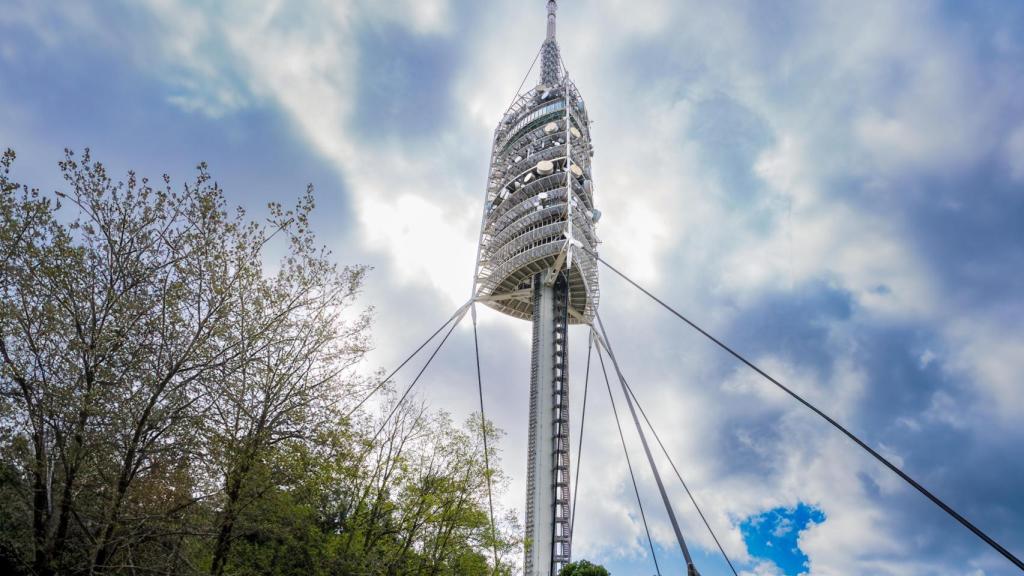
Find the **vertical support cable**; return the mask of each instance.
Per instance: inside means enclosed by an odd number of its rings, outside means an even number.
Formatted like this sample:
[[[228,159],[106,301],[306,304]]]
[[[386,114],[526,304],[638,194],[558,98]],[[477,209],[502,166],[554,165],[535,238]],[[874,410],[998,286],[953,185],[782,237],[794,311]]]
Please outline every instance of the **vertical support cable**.
[[[471,299],[455,311],[441,326],[436,329],[434,333],[408,356],[404,359],[402,363],[390,373],[372,390],[353,407],[346,413],[345,418],[349,418],[357,411],[374,395],[378,392],[409,362],[439,334],[449,324],[462,316],[460,316],[473,301],[472,297]]]
[[[692,576],[700,576],[694,565],[666,491],[641,425],[628,390],[626,386],[624,377],[608,341],[607,335],[599,314],[596,316],[603,340],[599,342],[605,346],[616,372],[643,447],[661,496],[664,505],[677,539],[680,548],[686,561],[688,574]]]
[[[566,255],[566,270],[570,269],[572,264],[573,225],[572,218],[573,192],[572,181],[573,177],[572,170],[572,142],[570,104],[570,86],[567,74],[563,79],[563,84],[565,115],[565,164],[566,178],[565,182],[566,190],[566,227],[565,234],[566,242],[564,248]]]
[[[636,426],[644,452],[647,456],[647,461],[650,465],[650,470],[654,476],[654,480],[657,484],[657,490],[662,496],[662,501],[665,505],[665,511],[669,513],[669,519],[672,523],[672,528],[676,533],[676,539],[679,543],[679,548],[683,553],[683,557],[686,561],[686,568],[687,574],[696,575],[697,571],[693,564],[693,560],[690,556],[690,551],[683,536],[683,532],[679,528],[679,523],[676,519],[676,513],[669,498],[669,494],[665,490],[665,485],[662,481],[662,475],[658,474],[657,466],[654,462],[654,457],[650,452],[650,448],[647,444],[647,436],[644,432],[629,392],[626,388],[626,379],[615,358],[615,353],[611,352],[611,346],[608,342],[608,335],[604,330],[604,324],[601,320],[601,315],[597,315],[597,324],[601,329],[602,342],[607,349],[608,355],[618,377],[618,382],[623,388],[623,393],[626,397],[626,405],[630,407],[630,412],[633,416],[633,422]]]
[[[416,376],[381,424],[371,439],[371,445],[377,438],[394,415],[407,398],[427,368],[434,359],[454,330],[464,317],[468,307],[468,303],[466,307],[461,308],[455,320],[451,325],[444,337],[438,344]]]
[[[713,539],[734,576],[739,576],[729,557],[720,542],[710,524],[675,464],[668,451],[632,389],[626,381],[626,388],[640,412],[650,430],[654,436],[661,449],[677,477]]]
[[[642,521],[657,574],[661,576],[660,569],[646,519],[635,476],[632,468],[627,446],[624,437],[607,373],[600,347],[597,347],[597,354],[602,370],[618,431],[637,501]]]
[[[585,376],[583,399],[581,413],[580,437],[578,444],[576,468],[576,474],[572,492],[573,501],[571,511],[570,529],[572,530],[575,524],[576,502],[578,495],[578,485],[581,468],[582,447],[583,443],[585,420],[589,382],[589,374],[591,363],[591,354],[593,347],[593,332],[588,333],[588,347]]]
[[[473,325],[474,346],[478,387],[479,402],[481,418],[481,432],[483,443],[485,474],[487,485],[487,492],[493,553],[493,564],[492,574],[496,574],[498,569],[499,561],[497,549],[497,541],[494,516],[494,509],[492,492],[491,471],[489,460],[489,452],[487,426],[487,420],[485,414],[480,357],[478,338],[476,308],[474,303],[471,308],[471,313]]]

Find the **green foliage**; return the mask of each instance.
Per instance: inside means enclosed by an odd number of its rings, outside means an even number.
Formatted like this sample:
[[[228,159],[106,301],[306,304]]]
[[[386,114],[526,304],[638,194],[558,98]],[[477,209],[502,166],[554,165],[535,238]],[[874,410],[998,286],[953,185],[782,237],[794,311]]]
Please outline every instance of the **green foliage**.
[[[13,151],[0,158],[0,569],[4,574],[124,573],[267,575],[313,574],[438,575],[508,574],[521,544],[514,515],[506,514],[493,532],[487,515],[486,480],[503,487],[496,444],[500,433],[488,424],[491,470],[484,467],[479,416],[458,427],[446,415],[406,402],[378,436],[377,430],[396,399],[389,391],[381,412],[351,409],[374,383],[353,371],[368,348],[369,313],[354,308],[367,268],[337,266],[312,232],[309,219],[315,205],[311,188],[289,209],[272,203],[265,218],[251,219],[241,210],[228,212],[224,195],[201,164],[193,180],[176,192],[166,175],[158,187],[130,173],[125,181],[114,182],[100,163],[68,152],[60,165],[68,189],[50,196],[12,181]],[[271,253],[281,257],[265,269]]]
[[[594,564],[586,560],[579,561],[570,563],[564,566],[558,576],[610,576],[610,572],[601,565]]]

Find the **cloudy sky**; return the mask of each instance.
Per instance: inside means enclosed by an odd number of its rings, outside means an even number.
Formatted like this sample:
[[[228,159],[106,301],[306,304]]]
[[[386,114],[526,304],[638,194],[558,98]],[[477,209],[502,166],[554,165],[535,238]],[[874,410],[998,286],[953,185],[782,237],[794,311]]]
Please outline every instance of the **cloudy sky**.
[[[1024,145],[1024,4],[1012,1],[796,1],[564,0],[558,18],[563,55],[594,119],[595,173],[602,255],[835,416],[1018,555],[1024,554]],[[543,0],[330,0],[204,3],[175,0],[83,3],[0,0],[0,145],[17,148],[17,178],[49,189],[58,186],[57,162],[64,147],[90,148],[116,173],[131,170],[185,180],[204,159],[233,202],[258,210],[269,200],[291,201],[312,181],[319,192],[317,229],[342,262],[374,265],[363,303],[376,307],[375,352],[364,369],[393,366],[468,297],[492,130],[534,57],[545,32]],[[1019,572],[846,440],[604,270],[601,310],[622,367],[736,564],[749,574],[1008,576]],[[617,574],[653,574],[603,381],[591,378],[574,553],[607,564]],[[484,309],[480,318],[488,414],[508,433],[501,444],[510,481],[502,505],[523,511],[529,357],[529,326]],[[422,382],[422,397],[464,419],[476,406],[471,332],[463,325]],[[626,428],[663,571],[680,574],[672,534],[635,436]],[[727,569],[676,482],[669,490],[705,576],[725,574]],[[581,401],[587,333],[572,333],[574,401]]]

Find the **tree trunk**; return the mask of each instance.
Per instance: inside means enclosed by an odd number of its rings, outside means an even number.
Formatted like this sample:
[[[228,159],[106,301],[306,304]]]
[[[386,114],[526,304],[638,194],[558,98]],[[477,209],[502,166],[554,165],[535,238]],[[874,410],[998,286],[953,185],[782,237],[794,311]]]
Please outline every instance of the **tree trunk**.
[[[248,473],[251,461],[247,461],[242,466],[230,479],[227,484],[225,511],[222,519],[214,549],[210,572],[210,576],[222,576],[225,570],[231,549],[234,524],[237,518],[237,505],[240,498],[244,478]]]
[[[47,453],[43,427],[41,423],[36,425],[33,435],[34,454],[33,479],[33,530],[35,554],[34,561],[34,572],[42,576],[50,576],[54,573],[53,566],[53,558],[49,544],[48,529],[50,517],[50,505],[49,492],[47,486]]]
[[[84,431],[88,421],[88,409],[83,406],[80,410],[75,432],[73,436],[73,445],[69,452],[70,458],[62,492],[56,534],[51,544],[50,557],[56,559],[62,555],[68,532],[72,507],[73,489],[81,464],[81,458],[84,441]],[[92,387],[87,388],[87,394]]]

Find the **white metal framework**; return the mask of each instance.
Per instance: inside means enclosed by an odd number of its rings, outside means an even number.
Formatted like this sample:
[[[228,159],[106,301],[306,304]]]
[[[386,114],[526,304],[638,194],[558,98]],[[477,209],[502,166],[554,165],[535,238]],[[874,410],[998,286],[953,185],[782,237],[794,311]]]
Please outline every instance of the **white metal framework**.
[[[476,299],[501,312],[534,322],[530,399],[525,568],[526,576],[554,576],[571,558],[569,430],[568,324],[590,324],[596,313],[599,298],[595,224],[601,215],[594,205],[591,163],[590,123],[584,101],[565,70],[555,35],[556,0],[548,0],[547,36],[541,49],[541,80],[536,86],[517,96],[495,129],[480,237],[475,284]]]
[[[478,297],[490,307],[521,319],[532,319],[532,276],[566,270],[570,296],[570,324],[591,323],[599,298],[597,262],[589,252],[578,249],[580,244],[595,253],[598,242],[593,223],[601,216],[594,205],[591,171],[592,146],[590,140],[590,123],[583,99],[563,68],[554,34],[554,1],[549,1],[549,36],[542,49],[541,82],[516,98],[495,130],[480,241],[477,277]]]

